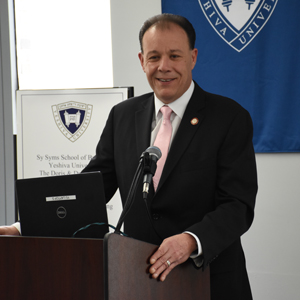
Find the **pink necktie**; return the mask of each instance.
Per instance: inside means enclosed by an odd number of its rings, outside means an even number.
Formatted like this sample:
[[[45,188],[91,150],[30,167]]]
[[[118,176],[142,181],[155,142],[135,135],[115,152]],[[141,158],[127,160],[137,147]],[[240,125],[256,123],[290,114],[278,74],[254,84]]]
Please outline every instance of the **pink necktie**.
[[[157,165],[157,169],[155,174],[153,178],[153,182],[155,191],[156,191],[162,172],[168,153],[172,132],[172,127],[171,123],[170,118],[172,111],[172,109],[168,106],[164,106],[159,110],[161,111],[163,115],[163,119],[162,123],[155,140],[153,145],[157,147],[161,150],[162,154],[161,158],[158,160]]]

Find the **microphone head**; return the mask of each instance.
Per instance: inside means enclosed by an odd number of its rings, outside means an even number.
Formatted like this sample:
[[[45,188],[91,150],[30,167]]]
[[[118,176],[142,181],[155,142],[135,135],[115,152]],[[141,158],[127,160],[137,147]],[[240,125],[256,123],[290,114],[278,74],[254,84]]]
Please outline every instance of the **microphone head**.
[[[148,147],[145,151],[146,152],[148,152],[150,156],[155,156],[157,159],[158,160],[160,159],[162,155],[161,151],[158,147],[154,146],[150,146],[152,147]]]

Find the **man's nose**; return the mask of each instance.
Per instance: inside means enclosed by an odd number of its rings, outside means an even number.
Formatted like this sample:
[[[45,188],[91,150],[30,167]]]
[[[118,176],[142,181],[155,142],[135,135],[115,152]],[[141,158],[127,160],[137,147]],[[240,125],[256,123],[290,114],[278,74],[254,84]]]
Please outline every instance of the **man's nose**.
[[[167,57],[162,57],[160,60],[158,70],[162,72],[165,72],[170,70],[171,62],[169,58]]]

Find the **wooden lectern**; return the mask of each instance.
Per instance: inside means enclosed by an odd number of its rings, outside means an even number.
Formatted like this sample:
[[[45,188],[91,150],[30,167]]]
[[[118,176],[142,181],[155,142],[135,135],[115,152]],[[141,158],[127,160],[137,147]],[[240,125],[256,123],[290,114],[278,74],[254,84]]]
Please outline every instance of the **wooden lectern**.
[[[204,271],[196,269],[189,260],[173,269],[164,282],[152,279],[148,273],[150,256],[156,250],[158,246],[115,234],[108,234],[104,240],[92,239],[13,237],[0,236],[0,299],[11,300],[46,300],[50,299],[63,300],[148,300],[154,299],[167,300],[186,300],[193,299],[210,300],[209,268]]]

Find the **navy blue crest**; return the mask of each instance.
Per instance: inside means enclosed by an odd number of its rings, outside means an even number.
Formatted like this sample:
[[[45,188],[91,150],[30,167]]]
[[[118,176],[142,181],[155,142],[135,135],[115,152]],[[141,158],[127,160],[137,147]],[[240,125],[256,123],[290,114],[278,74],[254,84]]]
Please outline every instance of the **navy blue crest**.
[[[66,128],[71,134],[75,134],[76,132],[80,127],[84,119],[85,114],[85,110],[70,108],[71,109],[61,110],[59,111],[60,117],[64,124]]]
[[[80,137],[82,136],[88,127],[91,119],[92,111],[93,106],[88,104],[73,101],[54,105],[52,106],[52,110],[55,122],[59,129],[63,134],[66,137],[71,141],[74,142]]]

